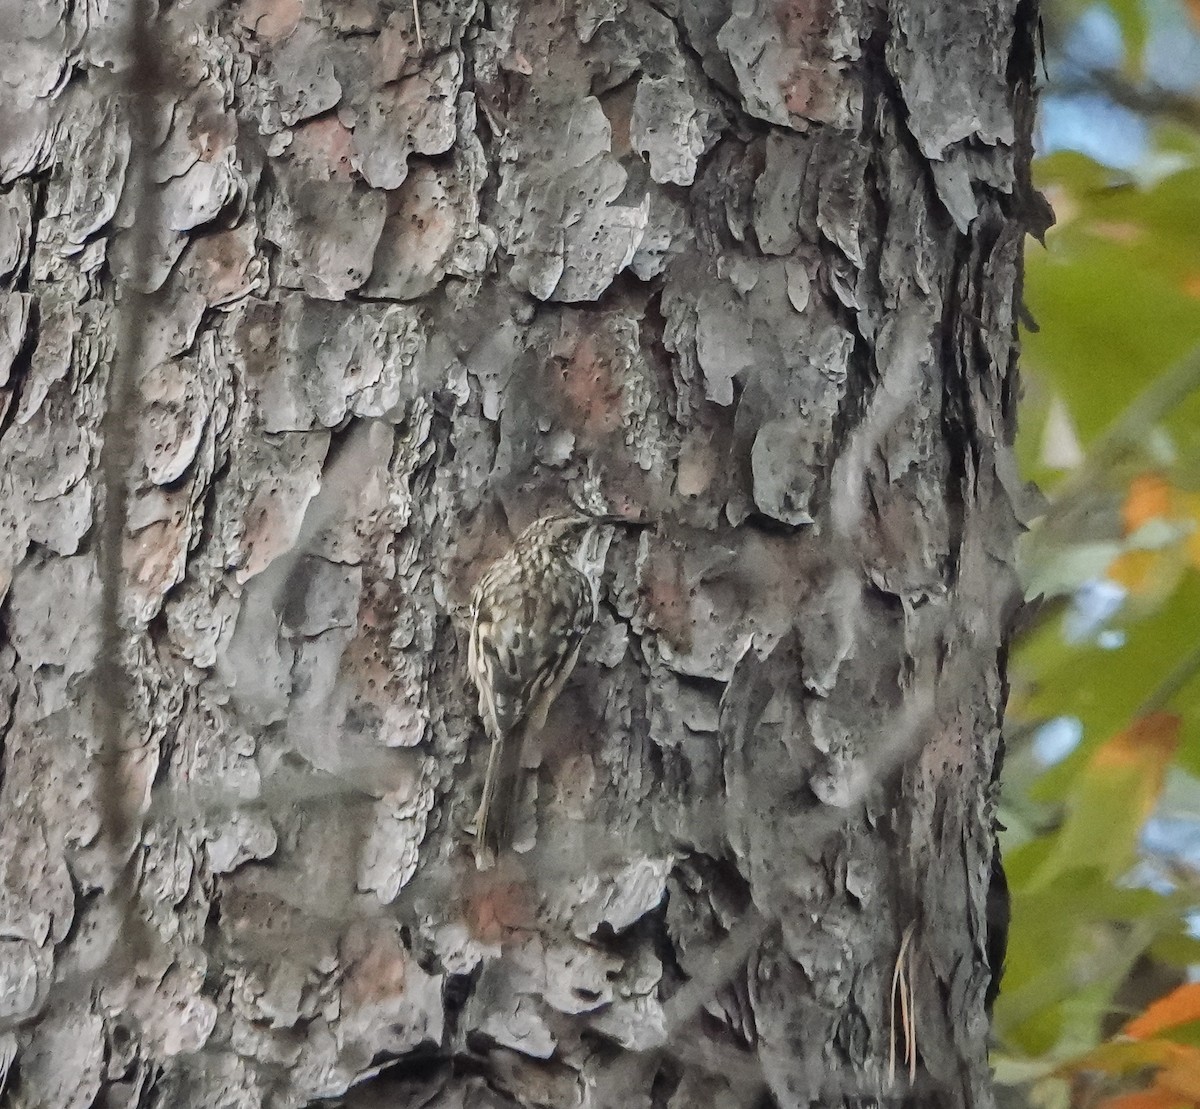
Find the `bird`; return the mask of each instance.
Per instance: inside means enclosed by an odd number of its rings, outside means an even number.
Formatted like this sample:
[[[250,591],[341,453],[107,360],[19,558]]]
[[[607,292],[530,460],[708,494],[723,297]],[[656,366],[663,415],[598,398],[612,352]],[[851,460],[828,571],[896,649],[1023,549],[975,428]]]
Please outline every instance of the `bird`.
[[[478,710],[491,742],[481,799],[474,820],[476,866],[486,870],[511,841],[525,739],[543,729],[549,711],[576,666],[583,640],[596,618],[596,601],[591,582],[580,566],[582,551],[597,527],[608,524],[643,526],[646,522],[619,516],[570,511],[540,516],[519,534],[510,549],[482,574],[471,595],[468,673],[478,693]]]

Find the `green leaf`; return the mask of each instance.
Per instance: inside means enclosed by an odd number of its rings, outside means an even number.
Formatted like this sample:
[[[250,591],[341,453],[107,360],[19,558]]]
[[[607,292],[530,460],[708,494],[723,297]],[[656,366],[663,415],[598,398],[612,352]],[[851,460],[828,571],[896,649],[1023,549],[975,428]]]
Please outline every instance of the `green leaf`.
[[[1026,299],[1035,318],[1053,320],[1055,325],[1026,336],[1023,345],[1027,371],[1045,380],[1044,396],[1060,395],[1085,445],[1121,413],[1135,392],[1200,342],[1200,222],[1193,217],[1200,197],[1200,168],[1188,168],[1164,177],[1149,187],[1140,187],[1079,154],[1057,154],[1040,162],[1038,178],[1056,204],[1061,223],[1047,237],[1047,250],[1030,250],[1027,260]],[[1186,449],[1200,447],[1200,395],[1193,395],[1167,422]],[[1022,455],[1028,459],[1032,448],[1023,442]]]
[[[1121,31],[1126,50],[1124,70],[1135,78],[1142,74],[1142,62],[1149,29],[1146,9],[1142,0],[1107,0],[1107,4],[1117,21]]]
[[[1136,387],[1167,369],[1200,343],[1200,305],[1163,272],[1139,267],[1126,248],[1111,242],[1079,243],[1068,252],[1052,242],[1052,256],[1030,255],[1026,278],[1027,297],[1036,316],[1054,320],[1054,325],[1024,336],[1023,347],[1026,368],[1054,382],[1085,447],[1122,413]]]
[[[1014,712],[1027,719],[1038,720],[1063,715],[1079,717],[1085,729],[1080,746],[1059,765],[1049,770],[1033,791],[1036,798],[1047,801],[1059,799],[1101,743],[1127,726],[1175,663],[1193,650],[1200,635],[1200,574],[1190,570],[1163,605],[1139,619],[1113,622],[1127,636],[1123,646],[1110,650],[1091,643],[1068,643],[1063,637],[1061,620],[1050,620],[1019,646],[1014,659],[1014,684],[1026,692],[1014,705]],[[1200,745],[1200,673],[1182,687],[1166,707],[1182,717],[1180,756],[1189,769],[1197,761],[1195,748]]]
[[[1200,963],[1200,940],[1188,933],[1181,922],[1179,927],[1172,930],[1169,934],[1158,937],[1147,951],[1150,955],[1160,961],[1181,968],[1187,968]]]
[[[1073,781],[1068,796],[1067,815],[1054,839],[1054,846],[1037,873],[1031,876],[1030,888],[1056,881],[1062,872],[1096,869],[1112,882],[1124,875],[1135,861],[1140,830],[1159,798],[1167,769],[1177,748],[1178,718],[1163,712],[1140,718],[1102,744]]]
[[[1103,1017],[1111,1007],[1112,998],[1136,960],[1161,929],[1171,927],[1179,912],[1178,904],[1146,890],[1117,889],[1095,870],[1062,875],[1053,885],[1013,896],[1013,916],[1004,983],[994,1011],[995,1026],[1007,1045],[1030,1055],[1083,1051],[1097,1042]]]
[[[1200,1048],[1200,1020],[1195,1020],[1166,1029],[1158,1033],[1158,1038],[1187,1046]]]

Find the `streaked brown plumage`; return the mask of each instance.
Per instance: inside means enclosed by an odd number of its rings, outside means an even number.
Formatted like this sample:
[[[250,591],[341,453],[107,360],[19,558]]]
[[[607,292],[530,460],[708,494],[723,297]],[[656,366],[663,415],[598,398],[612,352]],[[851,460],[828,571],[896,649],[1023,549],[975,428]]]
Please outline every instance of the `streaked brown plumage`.
[[[484,868],[511,842],[524,740],[544,726],[548,712],[576,665],[582,641],[595,618],[592,586],[578,565],[581,548],[595,527],[609,522],[638,523],[620,518],[569,513],[544,516],[527,527],[517,538],[511,550],[495,562],[482,576],[472,594],[468,668],[479,693],[479,713],[492,740],[481,801],[475,818],[476,864]]]

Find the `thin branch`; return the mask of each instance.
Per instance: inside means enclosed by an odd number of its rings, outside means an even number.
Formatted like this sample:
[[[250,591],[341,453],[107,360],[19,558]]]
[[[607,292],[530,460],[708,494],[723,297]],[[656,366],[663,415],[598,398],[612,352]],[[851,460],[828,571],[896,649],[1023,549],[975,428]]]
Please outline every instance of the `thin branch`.
[[[1140,706],[1135,715],[1139,717],[1144,717],[1167,708],[1176,695],[1181,692],[1200,671],[1200,642],[1192,650],[1181,659]]]
[[[1163,87],[1153,82],[1132,83],[1115,69],[1089,69],[1078,78],[1055,81],[1053,89],[1054,95],[1101,95],[1113,103],[1147,117],[1170,120],[1200,132],[1200,102],[1193,96]]]
[[[1200,346],[1147,386],[1089,449],[1084,464],[1062,483],[1052,495],[1052,505],[1059,506],[1091,490],[1103,477],[1105,473],[1129,448],[1142,442],[1155,425],[1172,410],[1200,388]]]

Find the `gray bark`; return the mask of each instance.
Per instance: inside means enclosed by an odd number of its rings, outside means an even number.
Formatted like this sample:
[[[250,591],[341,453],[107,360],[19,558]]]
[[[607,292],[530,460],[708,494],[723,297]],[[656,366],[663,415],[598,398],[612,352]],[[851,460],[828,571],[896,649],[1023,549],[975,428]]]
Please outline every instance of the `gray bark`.
[[[353,1106],[991,1106],[985,997],[994,971],[987,911],[1015,517],[1015,319],[1026,208],[1036,15],[1025,0],[905,0],[771,5],[762,0],[416,0],[181,0],[138,28],[139,4],[3,0],[0,144],[0,1063],[12,1106],[301,1106],[329,1097]],[[464,602],[481,570],[526,522],[576,497],[655,518],[655,528],[595,552],[601,610],[575,673],[529,758],[519,850],[494,871],[476,873],[462,829],[476,807],[487,746],[464,675]],[[918,1034],[911,1086],[892,976],[901,951]]]

